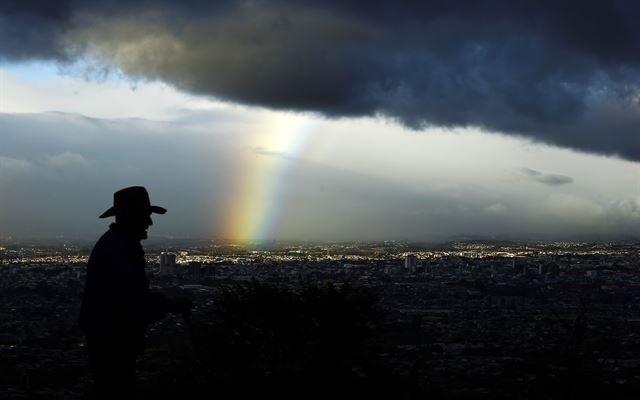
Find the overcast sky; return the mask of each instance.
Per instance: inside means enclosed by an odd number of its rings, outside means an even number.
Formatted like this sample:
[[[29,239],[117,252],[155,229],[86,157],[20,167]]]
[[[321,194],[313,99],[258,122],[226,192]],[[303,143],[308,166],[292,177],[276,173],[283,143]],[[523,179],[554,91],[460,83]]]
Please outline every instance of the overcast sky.
[[[0,9],[0,192],[0,237],[67,236],[93,238],[109,223],[96,217],[110,206],[113,191],[129,185],[147,186],[153,202],[170,210],[155,219],[151,234],[179,237],[352,240],[400,239],[434,241],[458,237],[613,240],[638,237],[640,217],[640,30],[635,22],[640,8],[633,2],[580,2],[579,13],[572,2],[489,1],[469,7],[467,2],[422,2],[398,8],[395,2],[268,2],[164,2],[70,1],[55,3],[36,1],[9,2]]]

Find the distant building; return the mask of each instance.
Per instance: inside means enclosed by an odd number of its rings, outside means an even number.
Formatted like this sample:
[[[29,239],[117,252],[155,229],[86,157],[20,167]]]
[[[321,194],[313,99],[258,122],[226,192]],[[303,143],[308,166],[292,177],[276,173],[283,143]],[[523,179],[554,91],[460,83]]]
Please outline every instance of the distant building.
[[[188,273],[189,271],[189,277],[194,280],[199,280],[201,276],[202,267],[202,263],[197,261],[193,261],[189,263],[189,268]]]
[[[162,252],[160,256],[160,275],[173,275],[175,272],[176,258],[176,254],[166,252]]]
[[[417,258],[416,256],[411,254],[412,255],[409,255],[405,256],[404,266],[405,270],[409,270],[412,274],[416,272],[417,262]]]
[[[515,308],[526,304],[525,288],[523,288],[508,286],[502,287],[493,287],[485,290],[486,301],[490,306],[500,308]]]
[[[519,274],[524,274],[527,272],[527,268],[524,260],[518,260],[521,262],[517,262],[516,258],[512,258],[512,269],[514,273]]]
[[[540,275],[544,275],[548,273],[548,265],[546,264],[539,264],[538,269],[538,274]]]
[[[547,262],[549,263],[540,264],[538,268],[538,272],[540,275],[544,275],[548,273],[554,275],[558,275],[559,271],[559,267],[556,263],[552,262]]]

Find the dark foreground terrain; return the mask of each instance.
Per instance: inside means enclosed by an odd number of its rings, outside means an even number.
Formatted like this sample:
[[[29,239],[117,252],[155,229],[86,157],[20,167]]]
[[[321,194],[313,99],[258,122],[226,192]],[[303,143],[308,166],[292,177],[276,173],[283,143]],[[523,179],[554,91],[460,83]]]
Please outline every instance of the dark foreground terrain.
[[[458,256],[433,260],[405,269],[401,260],[349,263],[323,261],[200,265],[196,275],[192,265],[169,276],[155,276],[156,270],[149,270],[154,288],[193,299],[197,306],[189,322],[176,315],[150,327],[147,349],[138,364],[140,398],[310,398],[448,398],[452,399],[525,398],[565,399],[590,397],[637,398],[640,394],[640,283],[636,276],[636,257],[574,256],[567,257],[510,259],[501,257],[467,258]],[[91,399],[91,383],[82,336],[75,323],[83,284],[83,264],[62,265],[43,261],[35,264],[13,263],[1,266],[0,299],[4,306],[0,314],[0,391],[2,399]]]

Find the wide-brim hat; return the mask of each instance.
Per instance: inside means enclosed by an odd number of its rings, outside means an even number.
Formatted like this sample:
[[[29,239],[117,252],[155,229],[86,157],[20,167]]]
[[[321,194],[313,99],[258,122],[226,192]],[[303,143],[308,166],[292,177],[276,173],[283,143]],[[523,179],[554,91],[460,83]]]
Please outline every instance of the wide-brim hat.
[[[123,215],[148,214],[150,213],[165,214],[167,210],[162,207],[151,205],[147,190],[141,186],[135,186],[131,187],[125,188],[114,193],[113,198],[113,206],[100,215],[99,218],[104,218],[117,215]]]

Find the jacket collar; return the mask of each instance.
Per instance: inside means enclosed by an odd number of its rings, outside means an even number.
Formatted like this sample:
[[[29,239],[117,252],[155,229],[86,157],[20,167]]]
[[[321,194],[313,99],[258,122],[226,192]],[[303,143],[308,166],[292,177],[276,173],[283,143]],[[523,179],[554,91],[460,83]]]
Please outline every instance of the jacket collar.
[[[137,238],[122,226],[114,222],[115,223],[111,223],[109,227],[112,232],[118,236],[123,237],[125,240],[134,242],[139,244],[141,240],[141,239]]]

